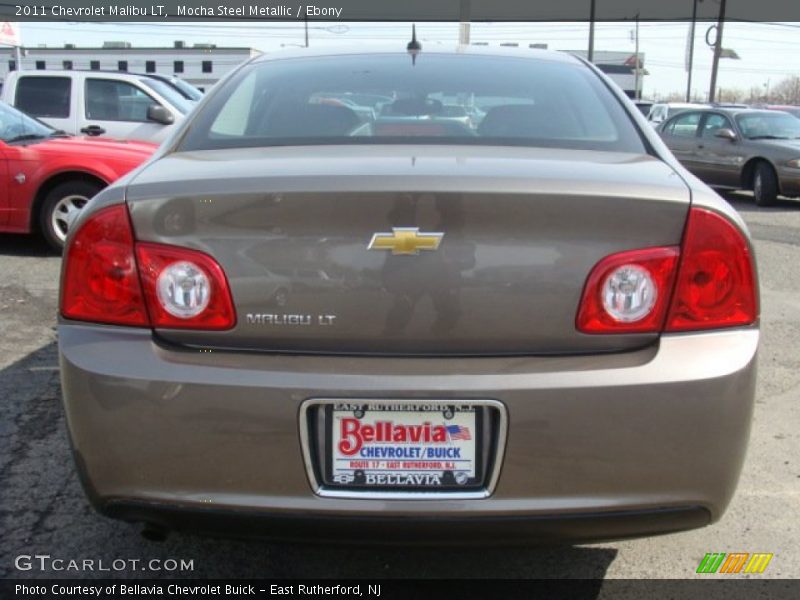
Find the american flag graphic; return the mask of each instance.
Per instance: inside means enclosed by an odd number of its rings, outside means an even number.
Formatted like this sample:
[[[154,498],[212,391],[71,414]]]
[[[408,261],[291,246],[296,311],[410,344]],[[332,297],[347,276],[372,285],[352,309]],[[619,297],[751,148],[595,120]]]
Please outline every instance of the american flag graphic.
[[[445,426],[451,441],[466,440],[472,440],[469,428],[458,425],[450,425]]]

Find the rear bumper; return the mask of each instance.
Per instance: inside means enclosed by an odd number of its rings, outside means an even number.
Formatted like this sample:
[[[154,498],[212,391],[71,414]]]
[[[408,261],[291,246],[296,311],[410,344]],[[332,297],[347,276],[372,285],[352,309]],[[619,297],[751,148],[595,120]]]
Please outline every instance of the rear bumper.
[[[111,501],[103,506],[103,513],[108,516],[134,522],[141,522],[168,530],[182,530],[226,536],[265,537],[286,540],[308,540],[379,544],[431,544],[440,545],[537,543],[541,544],[578,543],[655,535],[703,527],[710,522],[711,516],[705,508],[696,506],[674,508],[551,515],[467,517],[435,516],[410,518],[301,514],[278,514],[232,509],[211,509],[129,501]]]
[[[277,537],[327,537],[363,539],[366,531],[382,532],[383,541],[420,541],[419,530],[434,533],[442,527],[462,539],[493,538],[578,541],[639,536],[697,527],[720,518],[734,492],[747,445],[753,401],[759,332],[754,329],[662,337],[658,345],[635,352],[602,356],[439,359],[296,356],[171,350],[157,345],[148,331],[63,323],[59,335],[62,382],[69,429],[84,484],[95,506],[111,516],[181,527],[232,521]],[[441,499],[323,498],[314,493],[307,476],[299,439],[299,409],[304,400],[318,397],[431,399],[491,398],[504,404],[508,413],[508,437],[499,479],[492,497],[472,500]]]

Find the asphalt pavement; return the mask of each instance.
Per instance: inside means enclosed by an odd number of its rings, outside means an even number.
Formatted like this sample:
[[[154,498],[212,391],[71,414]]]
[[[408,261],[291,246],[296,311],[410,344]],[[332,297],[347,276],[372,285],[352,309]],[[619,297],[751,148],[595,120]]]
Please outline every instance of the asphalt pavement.
[[[762,340],[757,397],[750,447],[736,496],[721,522],[700,530],[640,540],[561,548],[515,547],[470,548],[344,547],[331,545],[291,544],[254,540],[224,540],[174,533],[164,542],[151,542],[140,536],[140,527],[99,517],[88,505],[75,474],[66,435],[58,378],[55,319],[60,261],[36,237],[0,235],[0,499],[0,577],[65,577],[116,576],[142,577],[399,578],[403,577],[598,578],[691,578],[706,552],[767,552],[775,555],[762,577],[800,578],[800,311],[800,201],[785,201],[770,209],[757,208],[745,193],[726,196],[743,215],[754,236],[762,291]],[[51,564],[50,559],[93,560],[94,571],[70,571],[68,562]],[[43,565],[24,556],[50,555]],[[191,562],[192,569],[180,570],[180,561]]]

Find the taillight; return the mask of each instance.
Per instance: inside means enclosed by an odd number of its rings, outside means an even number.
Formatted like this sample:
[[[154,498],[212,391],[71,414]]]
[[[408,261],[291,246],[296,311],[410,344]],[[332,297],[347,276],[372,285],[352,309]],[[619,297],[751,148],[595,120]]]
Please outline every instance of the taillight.
[[[218,330],[233,328],[236,320],[227,280],[221,267],[209,256],[197,251],[162,244],[135,242],[126,206],[121,204],[100,210],[88,219],[73,236],[66,251],[61,300],[61,313],[68,319],[120,325],[172,328]]]
[[[665,327],[665,331],[679,331],[720,328],[747,325],[754,322],[758,315],[757,295],[754,263],[746,239],[739,229],[722,216],[703,208],[692,208],[689,215],[682,250],[682,257],[673,301]]]
[[[594,266],[587,280],[575,324],[579,331],[592,334],[666,332],[711,329],[748,325],[754,322],[758,315],[755,269],[747,241],[741,231],[725,218],[707,209],[691,207],[681,247],[661,247],[621,252],[604,258]]]
[[[136,326],[148,326],[149,322],[136,266],[133,234],[126,206],[121,204],[100,210],[88,219],[73,236],[66,251],[61,298],[61,313],[67,318],[77,320]]]
[[[598,262],[592,270],[585,286],[576,322],[578,330],[585,333],[636,333],[661,331],[667,311],[679,253],[678,247],[656,247],[638,250],[627,251],[611,255]]]
[[[235,314],[226,278],[222,269],[211,257],[200,252],[179,247],[140,242],[136,244],[137,257],[148,309],[154,327],[216,330],[229,329],[235,325]]]

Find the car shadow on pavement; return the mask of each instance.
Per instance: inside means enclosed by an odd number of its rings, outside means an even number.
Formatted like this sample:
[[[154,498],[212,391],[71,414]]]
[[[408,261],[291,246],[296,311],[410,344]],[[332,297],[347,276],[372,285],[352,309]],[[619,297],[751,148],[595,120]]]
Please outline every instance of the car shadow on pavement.
[[[734,207],[738,212],[773,212],[796,211],[800,210],[800,200],[781,197],[778,198],[773,206],[763,207],[756,204],[751,192],[720,190],[716,190],[718,194]]]
[[[0,506],[0,577],[84,577],[281,578],[507,578],[519,579],[558,578],[602,579],[618,551],[612,548],[462,547],[354,546],[330,544],[281,543],[259,540],[220,539],[182,533],[171,533],[164,542],[151,542],[140,536],[141,526],[108,519],[97,514],[86,500],[75,471],[66,432],[57,365],[57,347],[54,341],[0,371]],[[93,560],[94,569],[84,571],[41,569],[38,562],[19,558],[38,554],[68,560]],[[191,561],[192,568],[183,571],[143,570],[140,565],[155,558]],[[102,571],[100,560],[107,570],[111,564],[126,565],[121,570]]]
[[[732,192],[726,192],[721,195],[734,209],[747,219],[747,227],[754,239],[758,241],[764,241],[795,245],[800,245],[800,237],[797,232],[796,226],[774,217],[775,213],[784,214],[790,214],[800,210],[800,200],[779,199],[775,205],[770,207],[759,207],[753,201],[752,194]],[[765,218],[766,214],[770,214],[770,218]]]
[[[58,254],[49,247],[45,241],[38,235],[6,234],[0,234],[0,255],[27,257],[48,256],[55,256]]]

